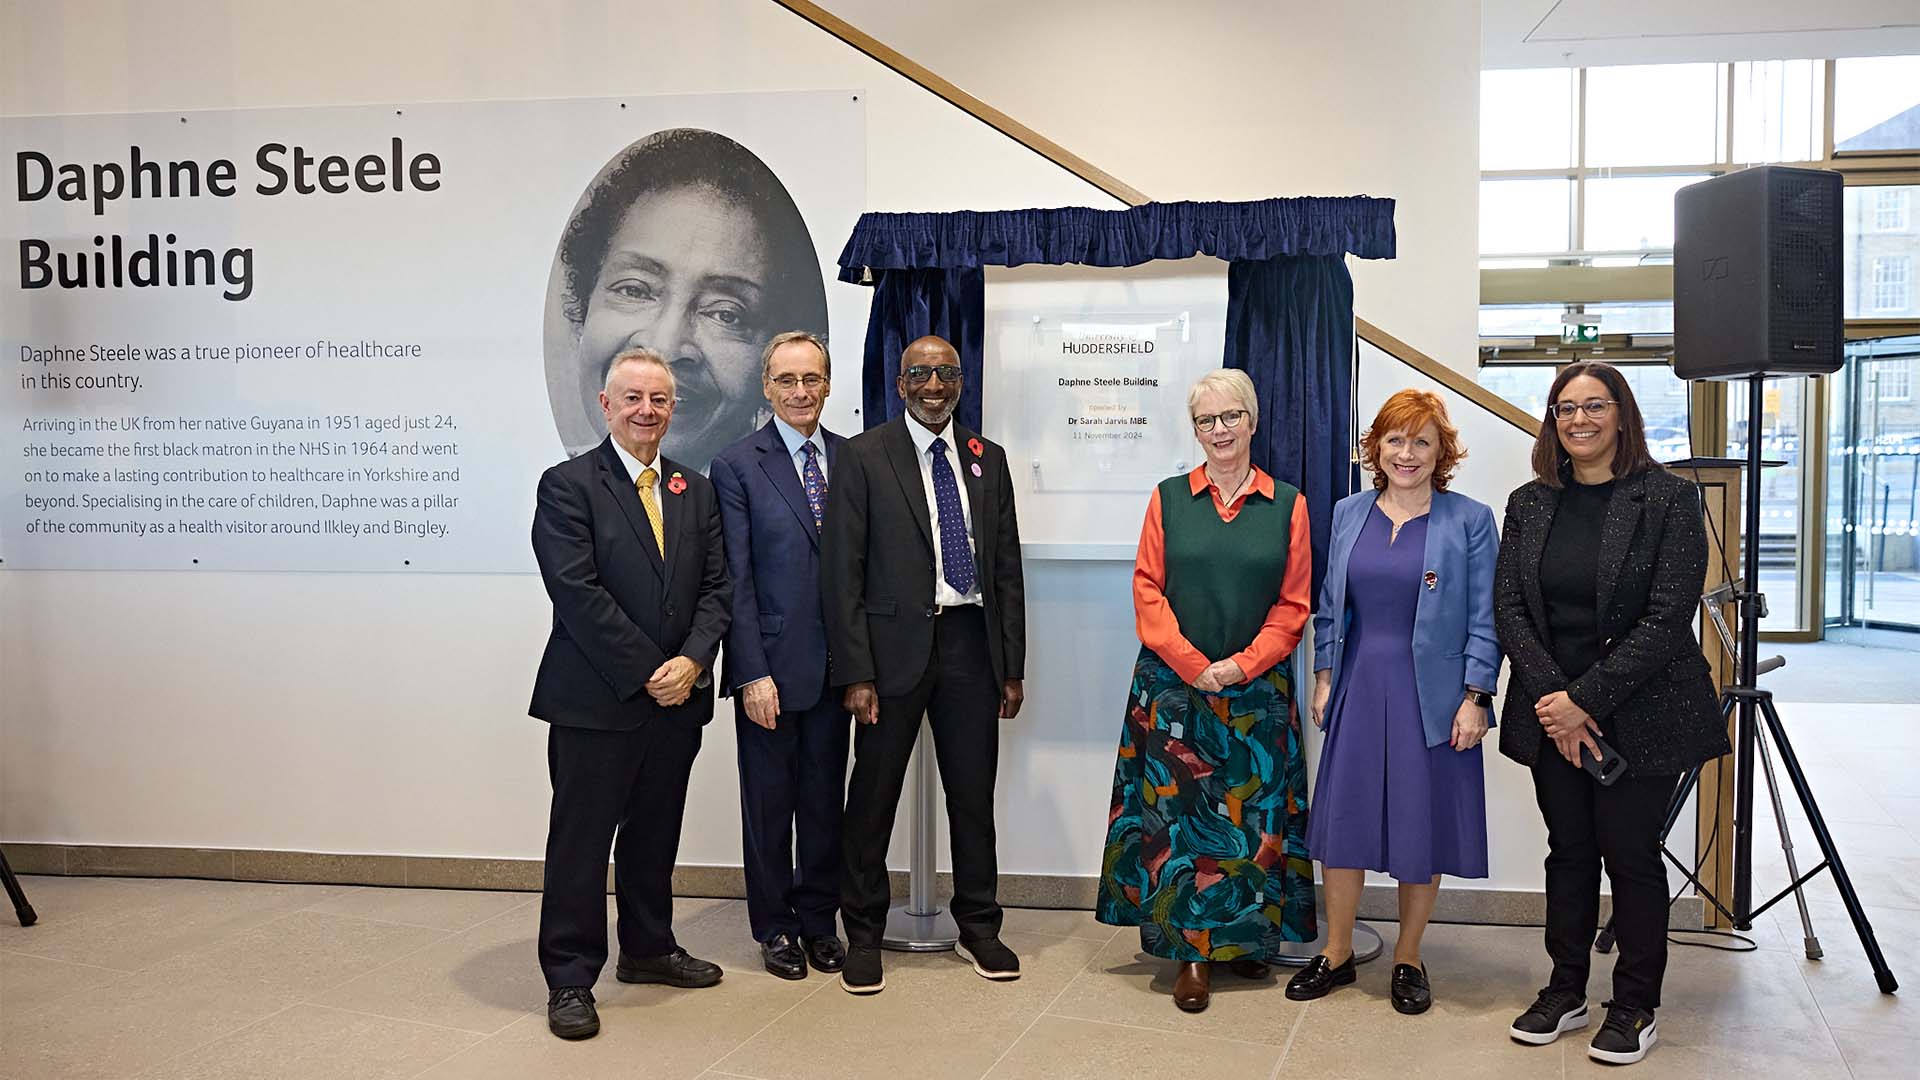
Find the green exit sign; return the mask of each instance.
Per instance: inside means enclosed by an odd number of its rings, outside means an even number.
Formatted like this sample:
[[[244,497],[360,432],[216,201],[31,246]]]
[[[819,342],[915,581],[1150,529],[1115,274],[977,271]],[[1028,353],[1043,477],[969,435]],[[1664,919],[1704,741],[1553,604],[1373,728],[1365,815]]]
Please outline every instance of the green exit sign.
[[[1598,321],[1581,321],[1575,322],[1563,323],[1561,331],[1561,344],[1566,345],[1592,345],[1600,343],[1600,330]]]

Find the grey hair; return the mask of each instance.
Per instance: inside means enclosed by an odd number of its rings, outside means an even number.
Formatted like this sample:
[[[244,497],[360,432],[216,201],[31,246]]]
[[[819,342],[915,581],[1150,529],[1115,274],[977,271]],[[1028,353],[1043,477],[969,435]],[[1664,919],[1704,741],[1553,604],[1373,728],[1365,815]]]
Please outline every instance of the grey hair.
[[[1258,426],[1258,406],[1256,390],[1250,377],[1243,370],[1222,368],[1208,372],[1193,383],[1187,397],[1187,406],[1190,414],[1200,396],[1208,391],[1213,391],[1231,399],[1247,411],[1254,427]]]
[[[814,346],[818,351],[823,362],[824,370],[823,374],[830,380],[831,376],[831,358],[827,347],[822,338],[812,332],[803,330],[781,332],[769,340],[762,352],[762,370],[763,382],[769,377],[771,360],[776,350],[781,346],[795,342],[805,342]]]
[[[677,398],[677,383],[670,365],[660,353],[646,347],[635,347],[624,350],[615,356],[609,365],[603,390],[607,392],[611,391],[616,372],[624,365],[637,364],[655,366],[666,374],[670,387]]]

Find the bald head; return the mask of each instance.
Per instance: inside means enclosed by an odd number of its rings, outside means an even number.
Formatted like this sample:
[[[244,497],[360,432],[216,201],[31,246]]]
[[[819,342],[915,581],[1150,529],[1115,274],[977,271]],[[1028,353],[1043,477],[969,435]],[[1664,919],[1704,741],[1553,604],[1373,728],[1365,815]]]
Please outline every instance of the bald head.
[[[928,335],[915,340],[907,346],[903,352],[901,362],[902,370],[917,364],[936,365],[957,365],[959,361],[957,351],[947,340],[935,335]]]

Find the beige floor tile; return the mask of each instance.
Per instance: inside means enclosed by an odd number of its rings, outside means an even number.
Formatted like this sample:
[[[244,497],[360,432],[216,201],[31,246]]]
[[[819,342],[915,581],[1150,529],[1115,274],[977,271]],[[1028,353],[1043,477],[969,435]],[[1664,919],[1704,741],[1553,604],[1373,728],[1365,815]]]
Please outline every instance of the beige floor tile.
[[[1662,1009],[1659,1018],[1658,1040],[1646,1058],[1630,1070],[1635,1080],[1726,1080],[1731,1077],[1774,1078],[1797,1080],[1848,1080],[1848,1069],[1831,1037],[1824,1030],[1815,1034],[1743,1030],[1730,1039],[1686,1022]],[[1563,1037],[1567,1077],[1619,1077],[1621,1067],[1597,1062],[1586,1056],[1590,1031],[1597,1031],[1602,1013],[1584,1038]]]
[[[1878,801],[1886,810],[1895,823],[1907,830],[1909,834],[1920,840],[1920,796],[1881,796]]]
[[[1847,1065],[1855,1080],[1897,1080],[1901,1078],[1911,1078],[1920,1059],[1920,1028],[1910,1028],[1907,1035],[1870,1034],[1856,1031],[1836,1030],[1833,1034]]]
[[[1094,1080],[1157,1073],[1163,1069],[1176,1074],[1246,1077],[1262,1077],[1270,1074],[1281,1057],[1281,1047],[1221,1040],[1191,1033],[1144,1031],[1137,1028],[1045,1015],[1015,1043],[986,1076],[991,1080]],[[1174,1063],[1205,1062],[1204,1069],[1180,1066]]]
[[[772,978],[751,979],[727,977],[717,986],[695,990],[603,982],[596,992],[602,1027],[600,1035],[577,1043],[557,1039],[547,1030],[544,1012],[533,1013],[429,1071],[422,1080],[524,1080],[531,1077],[566,1077],[570,1080],[630,1080],[697,1076],[813,992],[840,993],[818,981],[796,984]]]
[[[301,908],[329,894],[326,886],[244,883],[179,880],[120,894],[118,899],[71,923],[40,925],[16,935],[9,935],[0,947],[50,958],[124,970],[137,970],[178,955],[214,945],[223,938]]]
[[[226,938],[212,948],[186,954],[177,960],[183,970],[236,979],[252,980],[298,998],[312,997],[450,936],[447,931],[375,921],[313,911],[298,911]]]
[[[259,1080],[269,1077],[297,1080],[351,1077],[355,1080],[405,1080],[481,1040],[476,1034],[353,1013],[310,1004],[299,1004],[204,1046],[172,1058],[139,1075],[139,1080]]]
[[[365,887],[342,890],[313,905],[309,910],[457,932],[519,907],[538,903],[538,894],[507,892],[474,892],[438,889]]]
[[[1137,930],[1127,928],[1107,943],[1048,1009],[1048,1014],[1069,1018],[1284,1046],[1303,1005],[1287,1000],[1282,987],[1293,969],[1275,968],[1276,974],[1261,983],[1235,978],[1222,967],[1213,977],[1211,1005],[1199,1014],[1179,1012],[1172,999],[1175,964],[1140,952]]]
[[[122,973],[109,969],[47,959],[19,953],[0,952],[0,1015],[37,1008],[66,996],[109,983],[121,977]],[[4,1067],[4,1059],[0,1057],[0,1067]]]
[[[1833,1030],[1898,1037],[1920,1037],[1920,998],[1916,998],[1911,987],[1920,986],[1920,912],[1886,908],[1866,911],[1883,955],[1903,990],[1894,996],[1880,993],[1862,947],[1843,906],[1833,902],[1809,905],[1826,956],[1817,962],[1795,959],[1826,1024]]]
[[[38,917],[33,927],[20,927],[8,907],[0,916],[0,950],[23,950],[28,944],[40,942],[88,919],[106,916],[126,908],[148,906],[163,902],[164,895],[158,890],[166,884],[148,879],[80,878],[41,876],[25,876],[18,879]]]
[[[1442,997],[1436,985],[1436,1003],[1428,1013],[1408,1018],[1394,1012],[1382,993],[1379,999],[1342,990],[1309,1005],[1279,1073],[1283,1076],[1310,1077],[1359,1076],[1441,1078],[1529,1077],[1558,1078],[1562,1072],[1561,1046],[1536,1047],[1517,1044],[1508,1035],[1509,1024],[1526,1002],[1501,1010],[1475,1009],[1455,995]]]
[[[831,985],[813,995],[715,1066],[720,1071],[770,1080],[892,1078],[910,1061],[916,1078],[979,1078],[1099,950],[1099,943],[1068,938],[1008,933],[1002,939],[1022,957],[1022,978],[1011,982],[990,982],[979,977],[955,954],[886,954],[886,990],[876,995],[854,997]]]
[[[1099,923],[1090,911],[1059,909],[1009,908],[1004,911],[1003,932],[1039,934],[1078,938],[1105,943],[1110,941],[1120,932],[1120,928]]]
[[[537,962],[536,943],[538,911],[531,907],[521,907],[448,937],[339,986],[315,999],[320,1003],[387,1017],[491,1034],[545,1004],[546,990]]]
[[[752,938],[744,901],[723,902],[720,908],[692,921],[676,918],[675,937],[679,945],[694,956],[720,965],[728,975],[776,978],[764,970],[758,944]]]
[[[292,999],[254,982],[186,973],[170,962],[40,1007],[0,1017],[0,1045],[6,1048],[0,1062],[12,1080],[79,1080],[126,1076],[247,1026],[292,1004]],[[48,1016],[65,1010],[86,1017],[85,1027],[47,1021]]]

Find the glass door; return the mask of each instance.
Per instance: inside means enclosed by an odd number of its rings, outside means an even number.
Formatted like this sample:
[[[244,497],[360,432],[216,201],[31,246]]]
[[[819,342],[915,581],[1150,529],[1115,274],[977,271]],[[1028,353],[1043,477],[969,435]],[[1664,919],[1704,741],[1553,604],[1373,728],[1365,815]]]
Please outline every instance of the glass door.
[[[1833,387],[1829,428],[1827,609],[1824,613],[1828,625],[1865,625],[1920,630],[1920,402],[1914,395],[1916,368],[1920,366],[1920,336],[1849,343],[1846,365]]]

